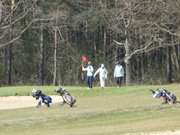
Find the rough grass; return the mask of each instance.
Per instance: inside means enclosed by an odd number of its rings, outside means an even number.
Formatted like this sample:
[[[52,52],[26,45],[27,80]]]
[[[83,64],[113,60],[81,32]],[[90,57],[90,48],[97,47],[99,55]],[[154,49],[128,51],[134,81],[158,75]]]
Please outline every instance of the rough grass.
[[[132,86],[119,88],[109,88],[102,90],[98,88],[94,88],[93,91],[89,91],[84,87],[67,87],[71,93],[77,97],[77,106],[73,108],[69,108],[68,106],[60,106],[56,104],[49,108],[44,107],[40,108],[32,108],[9,110],[4,110],[0,111],[0,135],[51,135],[116,135],[120,135],[125,133],[158,131],[167,130],[174,130],[180,128],[180,116],[179,118],[180,111],[180,105],[161,105],[159,100],[153,100],[148,90],[148,89],[152,88],[163,87],[170,89],[180,97],[180,90],[179,92],[180,85],[174,84],[175,85],[157,86]],[[6,96],[15,95],[16,92],[19,95],[23,95],[30,94],[33,87],[38,88],[37,86],[25,86],[23,87],[4,87],[0,88],[0,96]],[[56,88],[52,86],[40,87],[48,94],[56,94],[52,91]]]

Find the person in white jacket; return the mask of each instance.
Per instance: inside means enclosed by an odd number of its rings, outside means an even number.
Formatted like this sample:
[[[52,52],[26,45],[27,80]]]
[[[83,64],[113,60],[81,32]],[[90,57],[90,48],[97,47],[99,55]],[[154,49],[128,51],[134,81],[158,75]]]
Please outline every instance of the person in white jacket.
[[[118,62],[115,67],[114,72],[114,77],[116,80],[116,82],[119,88],[122,84],[122,81],[124,77],[124,69],[122,65]]]
[[[107,70],[104,65],[105,64],[101,64],[101,65],[97,70],[94,75],[94,79],[98,73],[99,75],[100,84],[101,88],[104,88],[105,86],[105,81],[107,78],[108,71]]]
[[[93,84],[93,74],[94,70],[93,66],[92,66],[90,61],[89,60],[87,67],[82,66],[82,71],[86,71],[87,73],[87,78],[86,79],[89,89],[91,89]]]

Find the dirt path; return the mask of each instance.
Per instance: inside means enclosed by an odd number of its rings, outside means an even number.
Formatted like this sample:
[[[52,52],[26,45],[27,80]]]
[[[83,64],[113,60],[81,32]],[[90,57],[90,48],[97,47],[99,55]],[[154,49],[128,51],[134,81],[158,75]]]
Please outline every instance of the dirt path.
[[[36,106],[37,102],[32,96],[9,96],[7,97],[0,97],[0,110],[10,109],[23,108],[31,107]],[[61,101],[61,100],[60,96],[51,96],[53,100],[53,103],[56,103]]]

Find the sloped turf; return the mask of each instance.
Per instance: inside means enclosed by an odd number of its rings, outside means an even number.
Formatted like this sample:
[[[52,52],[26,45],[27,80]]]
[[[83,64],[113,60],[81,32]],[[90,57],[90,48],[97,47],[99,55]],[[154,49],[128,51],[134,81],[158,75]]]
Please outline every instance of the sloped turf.
[[[152,88],[163,87],[170,89],[180,97],[180,85],[176,84],[171,85],[161,86],[132,86],[119,88],[109,88],[102,90],[98,88],[94,88],[92,91],[88,91],[85,87],[67,87],[72,95],[76,96],[77,100],[77,104],[75,108],[70,108],[66,105],[61,107],[59,104],[55,104],[50,108],[43,107],[41,108],[28,108],[24,109],[4,110],[0,111],[0,135],[69,135],[120,135],[126,133],[159,131],[180,129],[180,116],[179,118],[180,110],[180,105],[161,105],[159,100],[152,99],[151,95],[148,89]],[[34,86],[24,86],[20,87],[0,87],[0,94],[1,96],[18,95],[23,95],[30,94],[31,90]],[[46,94],[55,94],[52,90],[56,88],[52,86],[46,86],[41,88],[45,91]]]

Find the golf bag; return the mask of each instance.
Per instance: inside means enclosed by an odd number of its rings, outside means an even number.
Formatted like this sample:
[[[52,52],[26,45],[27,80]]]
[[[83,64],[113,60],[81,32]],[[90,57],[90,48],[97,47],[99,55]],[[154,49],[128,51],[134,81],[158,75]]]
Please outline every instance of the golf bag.
[[[161,88],[154,90],[150,90],[152,93],[153,98],[161,98],[163,100],[162,104],[168,104],[166,103],[173,104],[177,103],[177,100],[176,95],[163,88]]]
[[[50,107],[50,103],[52,103],[52,98],[51,97],[44,94],[43,94],[41,90],[37,90],[33,89],[32,94],[33,97],[37,100],[38,100],[38,102],[37,107],[41,106],[43,102],[47,107]]]
[[[71,94],[63,88],[60,87],[56,89],[55,92],[57,93],[61,96],[63,100],[63,104],[66,103],[71,107],[73,107],[73,105],[74,105],[76,101],[75,97],[71,96]]]

